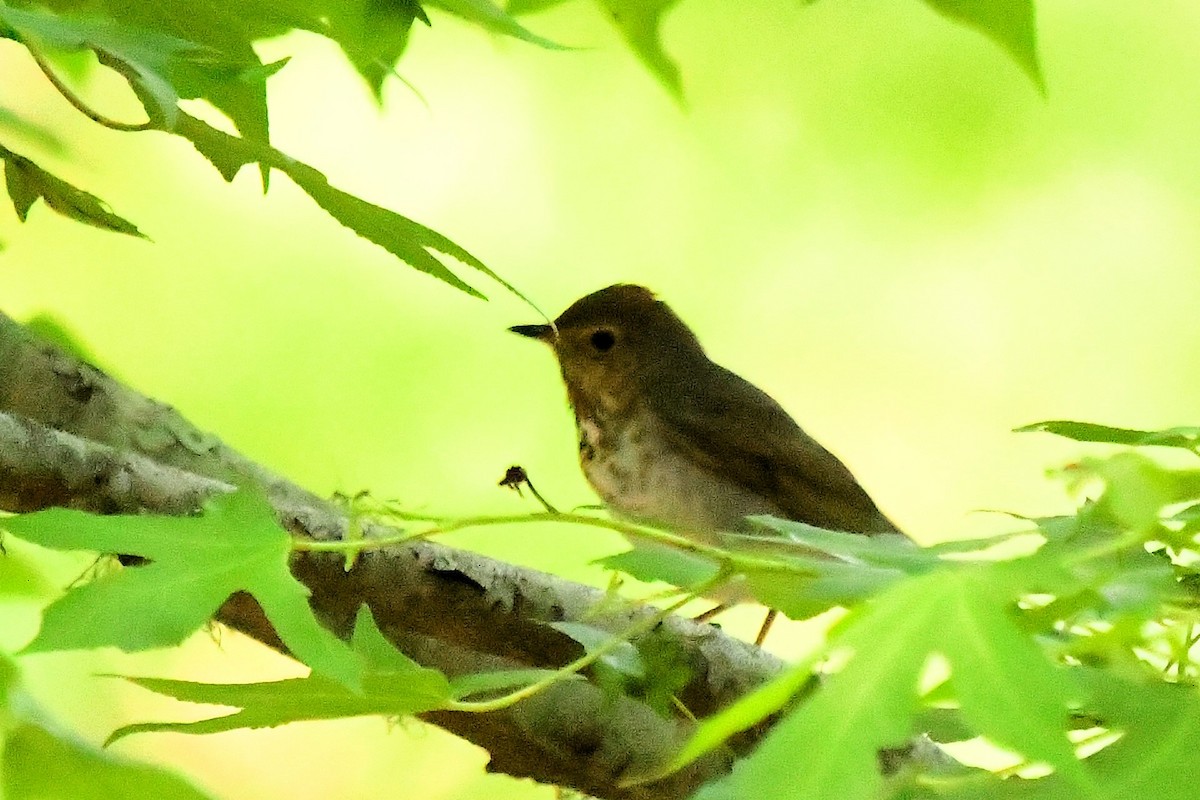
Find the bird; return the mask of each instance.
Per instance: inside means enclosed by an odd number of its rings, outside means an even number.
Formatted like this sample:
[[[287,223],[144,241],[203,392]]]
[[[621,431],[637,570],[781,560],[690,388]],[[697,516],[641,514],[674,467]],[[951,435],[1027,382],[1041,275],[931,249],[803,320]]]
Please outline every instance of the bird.
[[[721,533],[750,531],[749,516],[765,514],[833,530],[871,535],[902,533],[883,513],[843,463],[804,431],[775,399],[748,381],[709,359],[693,330],[666,304],[644,286],[619,283],[581,297],[550,324],[516,325],[508,330],[550,345],[557,359],[575,419],[582,472],[607,507],[621,518],[665,526],[699,542],[718,545]],[[777,612],[770,610],[755,642],[761,645]],[[724,603],[696,619],[707,619],[727,607]]]

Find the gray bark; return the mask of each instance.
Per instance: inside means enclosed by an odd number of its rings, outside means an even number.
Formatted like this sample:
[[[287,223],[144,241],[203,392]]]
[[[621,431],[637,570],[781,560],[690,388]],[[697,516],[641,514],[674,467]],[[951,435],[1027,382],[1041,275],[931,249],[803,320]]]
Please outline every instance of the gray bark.
[[[261,467],[188,423],[173,408],[149,399],[35,336],[0,314],[0,509],[17,513],[62,505],[100,513],[190,513],[209,495],[247,484],[265,490],[285,527],[297,535],[321,539],[342,537],[347,521],[339,508]],[[382,631],[402,650],[423,663],[452,675],[499,668],[556,668],[581,655],[580,646],[545,623],[582,619],[603,597],[595,589],[431,542],[417,542],[364,554],[348,573],[340,556],[297,553],[291,568],[311,590],[313,610],[335,631],[347,635],[357,608],[367,602]],[[661,762],[692,731],[693,723],[682,716],[667,719],[633,697],[614,698],[589,681],[570,681],[503,711],[484,714],[435,712],[424,718],[490,751],[490,770],[570,787],[600,798],[681,798],[729,769],[733,758],[751,749],[769,726],[762,725],[732,739],[727,747],[658,782],[624,787],[622,779]],[[779,672],[780,661],[711,627],[672,617],[652,633],[685,655],[695,672],[679,699],[697,717],[709,715]],[[273,647],[282,647],[258,606],[249,596],[233,595],[217,618]],[[616,632],[651,610],[632,606],[586,622]]]

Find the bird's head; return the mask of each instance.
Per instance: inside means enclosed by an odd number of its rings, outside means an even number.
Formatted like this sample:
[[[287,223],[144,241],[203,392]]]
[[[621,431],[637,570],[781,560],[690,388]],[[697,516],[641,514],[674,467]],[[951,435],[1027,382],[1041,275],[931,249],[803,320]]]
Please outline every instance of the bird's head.
[[[577,409],[586,411],[599,405],[605,411],[623,408],[651,382],[704,354],[696,337],[669,307],[644,287],[630,284],[617,284],[587,295],[574,303],[556,319],[553,325],[522,325],[509,328],[513,332],[545,342],[552,347],[558,360],[571,402]]]

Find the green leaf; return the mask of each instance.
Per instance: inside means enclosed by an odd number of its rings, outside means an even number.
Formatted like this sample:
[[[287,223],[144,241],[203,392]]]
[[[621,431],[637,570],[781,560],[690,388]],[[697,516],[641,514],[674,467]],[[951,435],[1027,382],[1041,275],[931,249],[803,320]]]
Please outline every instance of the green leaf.
[[[548,624],[580,643],[588,654],[602,648],[609,648],[592,667],[591,676],[597,684],[618,694],[641,700],[663,717],[674,717],[678,696],[695,676],[698,669],[694,653],[689,652],[674,638],[651,632],[632,642],[624,641],[610,632],[581,623],[557,622]]]
[[[3,527],[15,536],[48,548],[138,555],[151,563],[118,571],[72,589],[46,609],[40,631],[24,652],[39,652],[112,646],[131,651],[176,645],[204,625],[232,593],[245,590],[255,597],[286,647],[309,666],[349,686],[358,686],[361,667],[350,649],[317,621],[307,603],[308,590],[288,572],[291,536],[278,525],[270,505],[251,492],[241,491],[209,501],[202,516],[186,518],[147,516],[96,516],[68,509],[52,509],[2,520]]]
[[[953,685],[965,719],[981,734],[1053,766],[1075,796],[1094,796],[1096,784],[1075,757],[1066,735],[1068,704],[1075,699],[1071,685],[1008,617],[1014,570],[1003,562],[996,565],[947,565],[935,571],[901,581],[856,608],[835,627],[831,641],[821,654],[846,663],[773,728],[754,753],[737,764],[730,775],[702,789],[697,798],[838,798],[878,796],[882,786],[877,759],[879,749],[901,745],[912,735],[919,708],[918,684],[930,655],[942,653],[951,665]],[[704,739],[686,744],[684,753],[690,756],[711,748],[723,735],[746,726],[788,702],[786,688],[801,686],[808,670],[798,668],[762,690],[748,711],[737,704],[715,720],[714,728],[701,727]]]
[[[895,790],[887,793],[888,800],[1101,800],[1097,797],[1083,798],[1073,794],[1053,791],[1050,787],[1048,779],[1026,779],[1015,776],[1002,777],[984,770],[957,765],[948,770],[949,776],[942,775],[910,777],[903,774],[898,779],[902,781],[908,777],[908,785],[897,786]]]
[[[208,795],[194,788],[186,781],[159,768],[134,762],[92,746],[66,730],[49,716],[22,687],[18,666],[7,653],[0,651],[0,753],[0,795],[10,800],[145,800],[149,798],[169,798],[181,800],[207,800]]]
[[[797,545],[810,551],[820,551],[840,559],[900,569],[914,573],[925,571],[937,565],[939,560],[904,536],[883,534],[870,536],[826,529],[799,522],[768,516],[749,517],[752,523],[780,535],[768,537],[729,534],[723,537],[722,542],[741,551],[754,544],[784,553],[795,552],[789,547],[783,547],[783,543]],[[812,555],[799,550],[802,555]]]
[[[739,565],[751,594],[765,606],[780,610],[793,619],[805,619],[837,606],[849,606],[878,592],[910,573],[924,572],[937,566],[939,561],[906,538],[899,536],[868,536],[819,528],[803,523],[766,516],[751,518],[752,522],[768,532],[760,535],[723,534],[720,543],[736,553],[756,556],[756,561]]]
[[[170,798],[174,800],[205,800],[210,797],[181,778],[154,766],[138,763],[88,745],[76,738],[66,736],[26,722],[10,731],[5,741],[2,777],[3,796],[10,800],[48,800],[52,798],[69,798],[73,800],[144,800],[148,798]]]
[[[20,671],[12,657],[4,651],[0,651],[0,708],[6,709],[10,702],[10,696],[20,683]],[[5,718],[0,715],[0,719]]]
[[[636,640],[635,644],[640,661],[645,671],[644,677],[632,680],[627,684],[630,694],[645,703],[662,717],[672,719],[677,716],[681,698],[690,684],[706,668],[695,651],[687,649],[684,643],[660,630],[655,630]]]
[[[1186,426],[1171,428],[1159,431],[1147,431],[1113,427],[1090,423],[1059,420],[1035,423],[1017,428],[1014,432],[1046,432],[1077,441],[1115,444],[1131,446],[1158,446],[1182,448],[1195,451],[1200,445],[1200,427]]]
[[[225,0],[181,6],[174,2],[137,3],[124,0],[103,0],[108,11],[124,22],[172,34],[209,46],[235,59],[254,57],[253,41],[277,37],[296,29],[310,31],[335,41],[357,71],[365,79],[378,101],[382,85],[405,49],[413,20],[429,21],[417,0]],[[261,84],[231,82],[214,88],[212,103],[230,116],[245,137],[263,143],[267,142],[265,91]],[[65,4],[74,0],[56,0]]]
[[[1006,600],[987,579],[987,570],[961,570],[950,574],[945,589],[946,602],[939,619],[942,632],[939,648],[954,668],[952,679],[965,719],[990,738],[1033,759],[1047,762],[1078,788],[1087,791],[1095,788],[1080,764],[1064,732],[1073,698],[1072,687],[1061,670],[1052,666],[1038,647],[1017,628],[1005,608]]]
[[[510,0],[507,4],[507,12],[511,15],[520,15],[540,12],[562,4],[566,0]]]
[[[978,554],[995,547],[1009,544],[1019,539],[1038,536],[1033,531],[1025,530],[988,536],[964,539],[957,539],[926,546],[922,548],[924,552],[940,557],[950,555]],[[1037,524],[1038,520],[1029,520]]]
[[[0,34],[33,47],[70,51],[93,50],[101,62],[118,69],[128,78],[155,126],[172,130],[179,118],[178,101],[182,98],[204,98],[225,111],[248,136],[266,140],[266,112],[262,65],[248,44],[235,53],[209,47],[154,28],[136,25],[169,13],[157,3],[123,5],[124,12],[141,9],[143,13],[105,17],[62,17],[40,9],[18,9],[0,4]],[[191,36],[214,28],[201,24],[207,5],[195,4],[178,22]],[[240,97],[248,91],[254,98]]]
[[[1077,517],[1038,520],[1039,527],[1046,535],[1047,542],[1037,556],[1012,562],[1015,586],[1020,585],[1024,590],[1054,596],[1053,602],[1024,611],[1021,624],[1029,630],[1051,631],[1083,614],[1092,622],[1098,617],[1113,626],[1123,616],[1132,614],[1149,618],[1155,615],[1160,604],[1178,599],[1179,586],[1169,560],[1162,554],[1147,552],[1145,545],[1146,539],[1158,537],[1165,529],[1155,523],[1143,529],[1140,522],[1134,536],[1116,525],[1113,516],[1106,510],[1107,502],[1087,504]],[[1157,509],[1153,509],[1151,520],[1157,520]],[[1131,503],[1141,502],[1131,497]]]
[[[304,19],[296,15],[286,0],[230,2],[181,3],[176,0],[149,3],[126,0],[96,0],[97,19],[131,36],[147,39],[150,46],[159,49],[158,42],[184,42],[198,51],[192,68],[169,61],[162,74],[179,96],[203,98],[225,114],[243,136],[265,144],[268,140],[268,115],[265,80],[275,70],[262,64],[252,45],[253,39],[280,35],[303,25]],[[42,3],[70,16],[77,13],[78,3],[74,0],[46,0]]]
[[[51,210],[75,220],[105,230],[145,238],[136,226],[114,213],[103,200],[70,184],[46,171],[30,160],[0,145],[0,160],[4,161],[6,187],[19,220],[25,222],[32,204],[41,198]]]
[[[441,707],[451,695],[441,673],[421,684],[408,675],[393,676],[388,673],[375,673],[365,677],[362,692],[355,692],[336,682],[314,673],[308,677],[263,683],[239,684],[202,684],[176,680],[132,677],[128,681],[151,691],[188,702],[239,707],[243,709],[224,716],[188,722],[146,722],[124,726],[111,733],[106,745],[136,733],[155,732],[174,732],[192,734],[209,734],[244,728],[274,727],[297,721],[333,719],[371,715],[400,716],[424,712]]]
[[[943,16],[980,32],[991,39],[1009,54],[1044,95],[1046,89],[1037,51],[1034,0],[926,0],[928,5]]]
[[[384,248],[415,268],[441,280],[473,296],[483,297],[478,291],[461,280],[432,253],[444,253],[481,272],[523,300],[524,296],[468,252],[442,235],[407,218],[332,187],[321,172],[272,148],[224,133],[185,113],[176,132],[191,141],[202,155],[208,159],[229,182],[245,164],[253,163],[279,170],[287,175],[321,207],[337,220],[359,235]]]
[[[902,582],[852,612],[843,622],[842,633],[830,646],[853,654],[843,670],[827,679],[808,699],[778,722],[751,755],[736,764],[729,775],[703,788],[696,796],[698,800],[725,798],[782,798],[834,800],[876,797],[882,784],[876,756],[881,747],[900,745],[909,738],[919,676],[938,634],[937,611],[930,600],[942,575],[935,573]],[[794,685],[802,685],[797,674]]]
[[[370,715],[401,716],[419,713],[443,707],[456,693],[442,672],[422,667],[394,648],[380,633],[365,605],[358,613],[351,643],[362,667],[361,692],[315,672],[304,678],[244,684],[213,684],[157,678],[127,677],[128,681],[151,691],[186,702],[234,707],[241,710],[227,715],[191,722],[147,722],[121,727],[110,735],[108,744],[135,733],[167,731],[194,734],[214,733],[241,728],[273,727],[291,722]]]
[[[528,31],[519,22],[490,0],[426,0],[427,5],[445,10],[491,32],[508,36],[549,49],[568,49],[561,45]]]
[[[1154,798],[1158,800],[1192,800],[1200,783],[1200,760],[1197,756],[1197,733],[1200,729],[1200,702],[1195,687],[1144,681],[1135,682],[1108,672],[1088,669],[1078,671],[1077,679],[1091,693],[1088,709],[1104,721],[1106,726],[1123,732],[1121,739],[1092,756],[1087,761],[1107,790],[1107,796],[1113,798]]]
[[[600,661],[623,675],[638,679],[645,677],[646,668],[637,649],[632,643],[625,641],[601,657]],[[608,643],[615,637],[610,632],[581,623],[571,622],[551,622],[549,626],[568,636],[583,646],[586,652],[591,652]]]
[[[547,624],[581,644],[588,654],[603,648],[610,648],[592,666],[590,674],[593,681],[610,692],[640,700],[665,718],[672,718],[677,712],[678,696],[696,675],[695,653],[690,653],[674,638],[651,632],[632,642],[624,641],[610,632],[581,623],[556,622]]]
[[[754,726],[790,703],[800,691],[815,681],[811,671],[821,652],[819,651],[748,694],[744,695],[721,711],[701,721],[692,735],[670,765],[660,772],[636,776],[638,781],[650,781],[677,770],[718,747],[730,737]]]
[[[1200,503],[1196,503],[1181,510],[1172,515],[1171,519],[1184,523],[1189,527],[1193,526],[1200,522]]]
[[[1123,452],[1106,459],[1086,459],[1081,467],[1105,480],[1107,490],[1097,503],[1125,528],[1136,531],[1158,526],[1163,507],[1181,502],[1193,500],[1200,495],[1200,470],[1174,470],[1163,467],[1137,452]]]
[[[305,29],[327,37],[337,43],[350,62],[368,84],[377,102],[381,100],[382,85],[387,77],[395,74],[395,65],[406,48],[414,21],[430,24],[429,18],[416,0],[280,0],[276,2],[255,3],[255,13],[249,15],[235,1],[222,6],[230,16],[276,21],[276,26],[248,25],[245,34],[249,39],[277,35],[292,27]],[[511,36],[543,47],[556,48],[560,46],[527,30],[501,8],[486,0],[443,0],[428,4],[440,8],[490,32]]]
[[[1200,759],[1196,759],[1196,731],[1200,729],[1200,704],[1194,687],[1121,677],[1112,671],[1084,668],[1073,671],[1074,680],[1090,695],[1087,709],[1105,727],[1120,734],[1120,738],[1089,757],[1086,763],[1105,791],[1091,796],[1122,800],[1129,798],[1153,798],[1157,800],[1192,800],[1200,783]],[[1002,800],[1012,797],[1052,800],[1081,796],[1057,773],[1040,780],[1027,782],[1035,785],[1028,794],[1013,795],[1008,793],[994,795]]]
[[[382,87],[386,78],[394,73],[394,67],[407,46],[409,33],[415,20],[419,20],[428,25],[429,19],[416,0],[401,0],[397,3],[386,0],[364,0],[360,3],[344,2],[329,3],[327,7],[328,26],[320,31],[338,43],[347,58],[367,83],[377,102],[382,103]]]
[[[307,30],[336,42],[356,70],[363,76],[378,100],[382,84],[407,46],[407,39],[413,20],[429,21],[417,0],[215,0],[201,4],[183,3],[176,0],[149,3],[124,0],[98,0],[98,6],[121,24],[194,41],[238,62],[258,61],[252,45],[257,40],[277,37],[296,29]],[[231,118],[242,135],[261,143],[267,143],[267,112],[265,89],[260,81],[230,80],[208,86],[206,98]],[[48,3],[69,12],[76,0],[52,0]]]
[[[683,100],[683,89],[679,68],[663,49],[660,34],[661,18],[679,0],[596,0],[625,39],[627,43],[637,56],[677,100]]]
[[[776,537],[731,536],[726,539],[740,553],[753,553],[759,563],[740,565],[740,581],[759,603],[782,612],[792,619],[806,619],[833,607],[849,605],[872,595],[904,577],[905,573],[898,569],[811,555],[811,548]],[[634,540],[634,549],[600,559],[594,563],[623,572],[645,582],[660,581],[684,588],[695,587],[717,575],[720,567],[710,559],[657,543]],[[919,550],[905,546],[905,555],[896,554],[894,558],[919,559]]]
[[[350,643],[353,650],[362,660],[366,668],[375,672],[384,672],[399,673],[408,671],[434,673],[434,670],[427,670],[396,648],[380,631],[368,606],[364,605],[358,609]]]
[[[434,253],[447,255],[487,275],[521,299],[529,300],[475,257],[445,237],[409,219],[330,186],[321,172],[268,146],[264,79],[284,62],[264,66],[250,47],[250,36],[282,33],[292,27],[303,27],[336,37],[376,91],[391,66],[385,57],[397,58],[403,42],[376,46],[375,39],[388,33],[373,24],[380,13],[393,22],[395,13],[417,15],[421,8],[410,0],[402,0],[400,12],[379,10],[374,4],[361,11],[362,17],[345,5],[306,4],[301,0],[277,5],[252,3],[250,10],[238,5],[192,4],[184,10],[168,4],[105,1],[117,19],[102,18],[65,19],[48,13],[20,10],[0,5],[0,35],[69,50],[93,49],[103,61],[129,79],[155,125],[186,137],[230,182],[245,164],[258,163],[265,184],[271,169],[283,171],[326,212],[359,235],[384,248],[412,266],[477,297],[483,295],[457,277]],[[230,116],[244,137],[228,135],[182,112],[177,105],[179,98],[205,98]],[[539,41],[496,7],[478,0],[458,0],[450,5],[495,29]],[[178,30],[206,38],[203,46],[163,32]],[[253,11],[264,13],[252,23]]]
[[[975,729],[969,726],[958,707],[926,707],[919,712],[915,719],[915,727],[936,742],[953,742],[969,740],[975,736]]]
[[[46,575],[44,564],[30,552],[33,548],[18,548],[15,541],[5,541],[0,536],[0,603],[14,601],[21,598],[39,600],[57,591],[59,587]]]
[[[250,28],[256,15],[254,10],[236,2],[180,2],[176,0],[159,0],[155,2],[140,2],[128,0],[99,0],[119,25],[198,45],[209,55],[207,64],[198,64],[202,69],[172,69],[165,74],[182,96],[202,98],[224,113],[244,137],[264,144],[268,143],[268,111],[265,80],[283,64],[264,65],[253,48]]]
[[[643,582],[659,581],[683,588],[696,586],[715,577],[720,569],[712,560],[664,545],[652,542],[633,540],[633,549],[599,559],[593,562],[606,568],[623,572]]]
[[[648,672],[636,647],[628,641],[617,641],[614,648],[600,657],[589,669],[590,679],[612,696],[637,696]],[[618,639],[608,632],[580,623],[546,623],[583,645],[586,652],[590,653]]]
[[[784,559],[778,568],[767,566],[745,568],[744,574],[747,586],[757,601],[766,607],[777,609],[792,619],[806,619],[835,607],[853,605],[881,591],[905,577],[905,573],[897,569],[860,564],[852,564],[832,559],[793,557]],[[796,574],[795,568],[803,568],[809,575]]]

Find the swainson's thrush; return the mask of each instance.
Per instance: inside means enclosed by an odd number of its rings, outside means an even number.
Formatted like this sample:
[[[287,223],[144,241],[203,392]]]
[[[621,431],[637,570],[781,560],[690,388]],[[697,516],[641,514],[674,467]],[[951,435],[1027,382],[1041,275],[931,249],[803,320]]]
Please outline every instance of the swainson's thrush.
[[[581,466],[587,479],[614,513],[636,520],[658,522],[703,542],[716,543],[718,531],[746,530],[746,516],[766,514],[836,530],[868,534],[899,532],[877,507],[844,464],[803,431],[775,400],[747,381],[710,360],[694,334],[672,310],[644,287],[619,283],[576,300],[552,325],[516,325],[511,331],[548,343],[555,352],[576,418]]]

